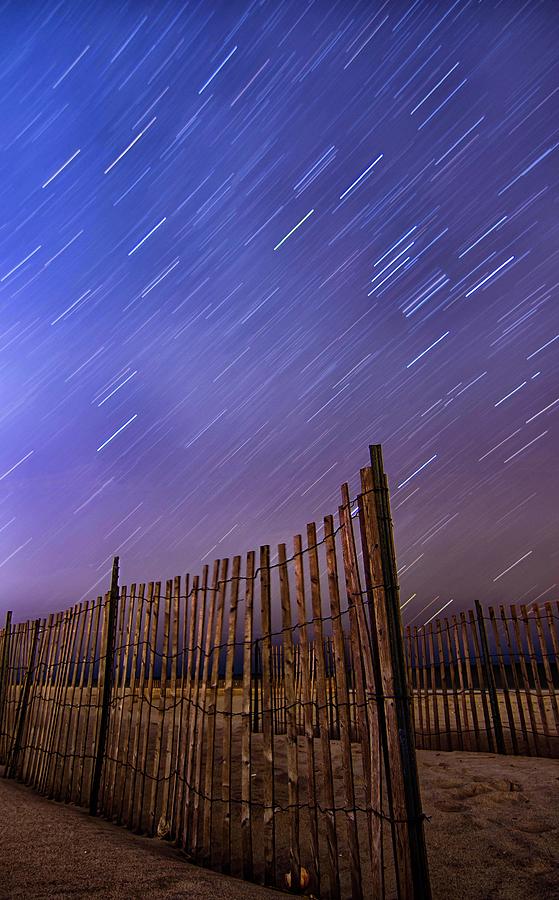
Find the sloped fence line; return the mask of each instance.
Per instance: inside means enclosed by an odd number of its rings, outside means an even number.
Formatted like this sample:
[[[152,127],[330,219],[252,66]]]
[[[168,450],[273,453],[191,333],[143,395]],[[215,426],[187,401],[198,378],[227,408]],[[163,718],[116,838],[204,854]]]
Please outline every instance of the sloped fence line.
[[[104,596],[35,621],[12,625],[10,615],[0,636],[0,761],[5,777],[16,777],[51,798],[77,803],[130,829],[171,841],[194,862],[264,884],[327,898],[431,898],[401,618],[388,490],[380,446],[372,446],[369,466],[361,470],[360,494],[351,501],[348,485],[343,485],[337,519],[330,515],[294,538],[292,555],[281,543],[272,562],[269,546],[204,567],[202,575],[119,587],[118,559],[114,561],[110,591]],[[323,647],[328,636],[328,656],[312,648]],[[348,675],[347,656],[350,649],[353,663]]]

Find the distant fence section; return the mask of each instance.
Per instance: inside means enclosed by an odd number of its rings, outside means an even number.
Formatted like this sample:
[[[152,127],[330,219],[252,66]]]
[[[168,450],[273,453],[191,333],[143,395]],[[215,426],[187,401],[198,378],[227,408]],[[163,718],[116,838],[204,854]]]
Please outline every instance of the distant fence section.
[[[77,803],[131,829],[171,841],[197,863],[272,886],[326,898],[431,898],[412,721],[420,712],[408,689],[408,667],[402,630],[388,490],[380,446],[370,447],[370,465],[361,470],[360,492],[353,501],[344,484],[338,514],[308,525],[305,536],[296,535],[290,548],[281,543],[272,557],[269,546],[204,567],[201,576],[119,586],[117,559],[107,595],[35,621],[12,625],[10,614],[0,635],[0,762],[6,777],[16,777],[51,798]]]
[[[559,758],[559,644],[558,640],[559,602],[536,604],[483,609],[481,605],[451,618],[437,619],[427,625],[405,629],[406,664],[411,695],[416,747],[433,750],[463,750]],[[325,637],[322,648],[325,679],[328,729],[331,740],[340,740],[341,728],[333,637]],[[274,729],[279,733],[286,733],[285,660],[282,645],[275,645],[272,656],[272,696]],[[349,728],[352,743],[361,741],[357,683],[358,659],[354,659],[351,641],[346,641],[345,652],[349,705]],[[319,691],[317,681],[317,649],[313,642],[309,648],[307,677],[313,701],[311,720],[314,733],[319,734]],[[294,677],[296,688],[298,733],[303,734],[304,722],[302,655],[296,645]],[[255,691],[262,691],[262,674],[257,647]],[[262,728],[256,703],[253,727],[256,732]]]
[[[485,751],[559,758],[559,646],[558,635],[559,603],[540,605],[536,604],[483,609],[478,602],[475,609],[431,623],[421,628],[406,628],[406,643],[409,681],[412,688],[416,746],[424,749]]]

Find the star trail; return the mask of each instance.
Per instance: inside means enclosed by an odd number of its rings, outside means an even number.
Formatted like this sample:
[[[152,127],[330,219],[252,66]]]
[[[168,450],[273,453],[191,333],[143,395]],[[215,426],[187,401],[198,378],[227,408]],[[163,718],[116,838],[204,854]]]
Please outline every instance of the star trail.
[[[4,2],[1,11],[0,355],[2,439],[0,449],[0,608],[17,610],[17,619],[57,609],[105,590],[113,553],[121,556],[123,583],[198,571],[201,562],[284,540],[338,507],[338,484],[353,479],[366,462],[368,443],[382,443],[391,483],[404,622],[422,624],[441,608],[464,609],[476,599],[489,603],[554,599],[557,594],[558,425],[559,92],[558,13],[553,2],[363,2],[314,0],[68,3]]]

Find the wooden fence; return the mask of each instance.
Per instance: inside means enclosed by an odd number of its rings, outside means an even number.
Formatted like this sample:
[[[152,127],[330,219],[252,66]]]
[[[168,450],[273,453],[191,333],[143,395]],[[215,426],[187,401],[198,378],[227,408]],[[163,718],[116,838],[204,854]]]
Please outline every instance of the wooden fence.
[[[471,610],[418,627],[405,629],[406,660],[411,691],[416,747],[433,750],[464,750],[559,758],[559,646],[558,635],[559,603],[547,603],[541,607],[536,604],[483,609],[478,604]],[[340,739],[341,731],[333,637],[328,636],[323,643],[328,728],[331,739]],[[277,733],[285,733],[287,726],[285,692],[285,660],[282,645],[275,645],[272,658],[272,698],[274,727]],[[360,742],[360,729],[354,659],[349,641],[345,649],[351,742]],[[310,645],[308,677],[313,701],[312,723],[315,735],[319,730],[316,645]],[[299,733],[303,732],[302,657],[296,646],[294,674],[296,689],[296,720]],[[255,691],[261,691],[262,670],[257,664],[255,672]],[[256,713],[253,724],[254,731],[261,731],[261,721]]]
[[[558,602],[541,607],[536,604],[483,609],[478,602],[475,609],[431,623],[422,628],[406,629],[408,675],[413,691],[416,746],[426,749],[486,751],[559,758],[559,646],[557,630]]]
[[[194,862],[266,884],[326,898],[431,898],[398,593],[388,490],[380,447],[370,447],[370,466],[361,470],[361,491],[354,501],[344,484],[337,516],[307,526],[306,537],[295,535],[291,556],[283,543],[272,560],[269,546],[204,567],[202,575],[119,587],[117,559],[108,594],[44,619],[12,625],[10,615],[0,636],[0,758],[6,777],[16,777],[51,798],[78,803],[128,828],[174,842]],[[313,650],[323,646],[328,632],[328,655]],[[336,740],[331,740],[335,708]]]

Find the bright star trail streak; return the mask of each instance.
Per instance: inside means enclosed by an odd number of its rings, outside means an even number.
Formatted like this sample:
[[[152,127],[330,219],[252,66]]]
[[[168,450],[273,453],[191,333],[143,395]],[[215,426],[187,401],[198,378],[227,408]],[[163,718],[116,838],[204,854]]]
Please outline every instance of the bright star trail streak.
[[[423,351],[408,364],[406,368],[410,368],[431,350],[440,343],[443,339],[447,337],[450,332],[447,331],[442,335],[428,347]]]
[[[4,282],[6,280],[23,265],[33,256],[40,250],[42,249],[42,245],[38,245],[36,248],[25,257],[3,276],[0,280],[0,282]]]
[[[97,453],[104,448],[133,421],[137,418],[137,413],[126,422],[112,435],[104,442],[97,448]]]
[[[417,469],[407,478],[397,486],[399,490],[420,472],[429,464],[436,459],[437,455],[435,453],[431,458],[424,463]]]
[[[366,176],[376,165],[383,157],[383,154],[380,154],[374,162],[352,183],[342,194],[339,199],[341,200],[351,192]]]
[[[429,624],[434,619],[445,609],[453,602],[453,599],[452,599],[448,601],[435,613],[423,624],[425,625]]]
[[[32,455],[34,451],[32,450],[23,457],[0,476],[0,482],[9,475],[24,462]]]
[[[153,117],[151,121],[145,127],[128,145],[113,161],[104,171],[105,175],[114,168],[117,164],[142,137],[156,120],[156,117]]]
[[[70,158],[59,167],[47,180],[42,184],[42,188],[46,188],[50,183],[54,181],[61,172],[65,170],[68,165],[74,160],[81,151],[78,148],[70,157]]]
[[[350,2],[157,2],[73,4],[68,0],[4,4],[0,34],[2,186],[0,233],[0,504],[1,618],[8,607],[22,621],[106,591],[111,557],[120,550],[123,583],[200,572],[200,564],[284,541],[337,508],[340,482],[348,480],[355,499],[369,443],[382,443],[391,492],[404,623],[419,624],[451,600],[454,613],[482,604],[556,600],[559,431],[559,261],[556,4],[354,0]],[[533,551],[507,575],[493,579],[529,548]]]
[[[133,255],[156,230],[166,221],[166,217],[163,217],[160,222],[149,231],[129,252],[128,255],[129,256]]]
[[[511,565],[508,567],[493,579],[495,582],[505,575],[533,553],[533,550],[530,550]]]
[[[310,217],[310,215],[314,213],[314,209],[312,209],[286,234],[274,248],[274,250],[278,250],[289,237]]]
[[[198,94],[202,94],[205,89],[213,80],[216,76],[222,69],[237,49],[236,45],[230,52],[219,66],[205,83],[202,87],[198,92]]]

